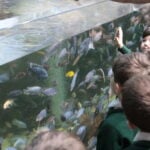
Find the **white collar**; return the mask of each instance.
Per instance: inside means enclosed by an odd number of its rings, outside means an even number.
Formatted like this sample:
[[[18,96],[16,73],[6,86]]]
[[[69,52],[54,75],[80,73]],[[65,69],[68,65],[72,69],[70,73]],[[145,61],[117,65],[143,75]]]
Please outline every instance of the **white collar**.
[[[142,140],[146,141],[150,141],[150,133],[149,132],[145,132],[139,131],[136,135],[134,139],[134,141],[144,141]]]
[[[118,98],[114,100],[113,100],[108,104],[108,108],[114,107],[115,108],[122,108],[121,103]]]

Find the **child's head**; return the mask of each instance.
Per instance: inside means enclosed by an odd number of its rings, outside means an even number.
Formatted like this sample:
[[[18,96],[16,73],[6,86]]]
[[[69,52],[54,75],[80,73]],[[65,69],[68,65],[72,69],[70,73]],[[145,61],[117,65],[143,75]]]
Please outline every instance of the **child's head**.
[[[129,122],[133,124],[139,128],[141,130],[145,132],[150,132],[150,76],[148,75],[137,75],[139,76],[135,76],[130,79],[125,83],[123,88],[122,91],[122,105],[124,109],[126,115]]]
[[[71,134],[66,132],[52,131],[46,131],[39,133],[36,137],[35,136],[31,142],[31,144],[27,146],[25,150],[71,150],[69,149],[76,150],[85,150],[85,148],[82,142],[78,138]]]
[[[140,74],[147,74],[147,72],[149,72],[148,68],[150,68],[150,61],[149,56],[143,53],[137,52],[133,52],[135,53],[126,54],[119,56],[115,59],[113,66],[114,79],[115,83],[119,85],[119,87],[122,87],[123,85],[127,80],[135,75]]]
[[[142,51],[142,52],[146,53],[150,52],[150,27],[148,27],[144,30],[143,34],[142,38],[143,37],[140,47]]]

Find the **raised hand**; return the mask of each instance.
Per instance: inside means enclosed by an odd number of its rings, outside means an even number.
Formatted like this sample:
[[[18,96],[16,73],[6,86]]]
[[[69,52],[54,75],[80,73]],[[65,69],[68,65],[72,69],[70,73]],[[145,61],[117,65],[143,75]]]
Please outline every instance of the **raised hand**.
[[[122,48],[123,46],[123,32],[121,27],[118,27],[116,30],[114,39],[118,47],[118,48]]]

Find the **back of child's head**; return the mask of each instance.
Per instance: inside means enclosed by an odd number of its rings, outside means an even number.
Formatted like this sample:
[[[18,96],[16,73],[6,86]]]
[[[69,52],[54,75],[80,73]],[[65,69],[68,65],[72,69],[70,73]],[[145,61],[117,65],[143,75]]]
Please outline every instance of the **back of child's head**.
[[[143,53],[137,52],[135,52],[133,53],[121,55],[118,56],[115,60],[113,64],[114,81],[120,85],[120,86],[124,86],[123,85],[127,80],[135,75],[140,74],[148,74],[146,73],[150,72],[150,61],[148,53],[147,55]]]
[[[74,150],[85,150],[85,148],[83,144],[80,140],[80,139],[76,137],[76,136],[66,132],[52,131],[45,131],[40,133],[35,137],[34,137],[30,144],[30,145],[27,146],[25,150],[71,150],[69,149]]]
[[[150,26],[148,26],[143,32],[143,36],[142,37],[144,38],[148,36],[150,36]]]
[[[137,75],[139,76],[135,76],[128,80],[124,85],[122,91],[122,105],[124,109],[126,115],[129,121],[140,129],[141,131],[146,132],[150,132],[150,76],[148,75]]]

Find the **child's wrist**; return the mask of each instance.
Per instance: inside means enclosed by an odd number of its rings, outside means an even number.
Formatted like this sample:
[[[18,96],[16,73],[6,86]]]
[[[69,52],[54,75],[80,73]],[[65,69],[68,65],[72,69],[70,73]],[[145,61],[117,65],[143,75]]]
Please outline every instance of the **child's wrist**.
[[[121,48],[125,45],[122,43],[121,43],[117,45],[119,46],[117,47]]]

